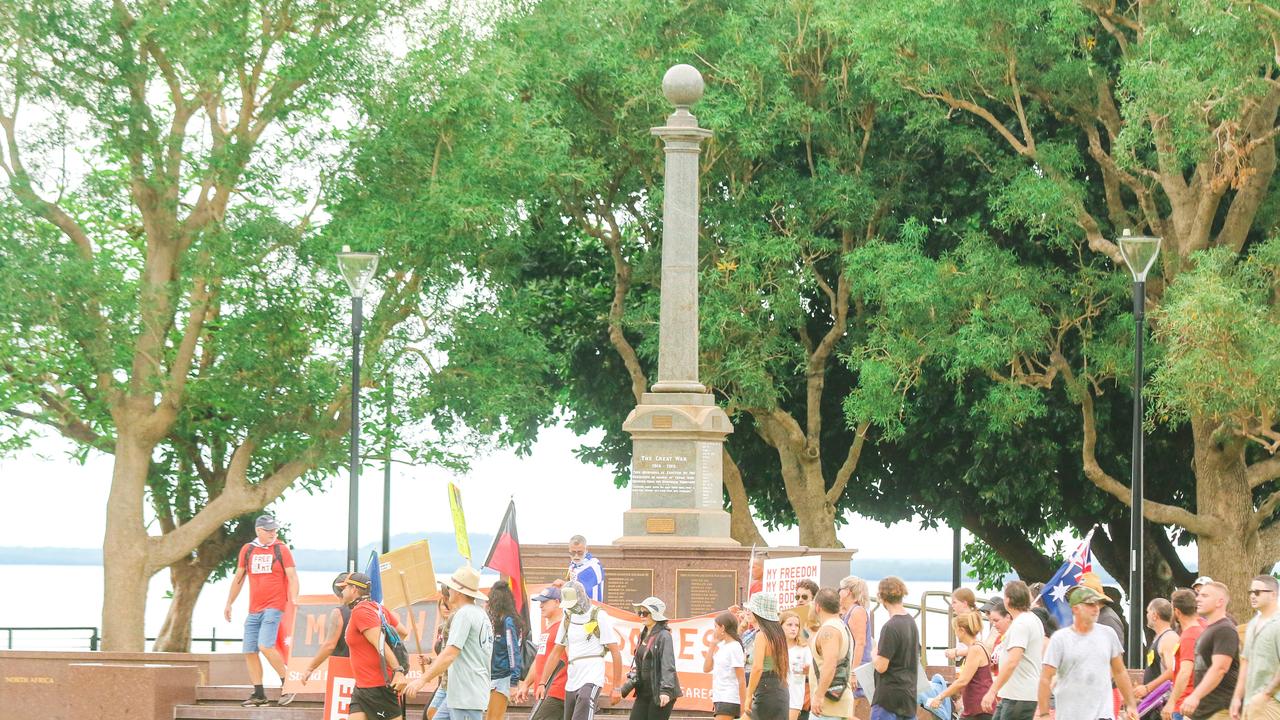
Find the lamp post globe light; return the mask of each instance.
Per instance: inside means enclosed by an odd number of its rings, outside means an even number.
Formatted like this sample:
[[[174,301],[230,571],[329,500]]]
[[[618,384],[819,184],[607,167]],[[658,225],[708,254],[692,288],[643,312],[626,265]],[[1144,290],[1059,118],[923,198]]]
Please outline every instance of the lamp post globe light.
[[[379,257],[376,253],[353,252],[345,245],[342,252],[337,255],[339,268],[350,289],[352,297],[351,331],[352,337],[351,394],[351,412],[349,514],[347,557],[347,571],[352,572],[356,571],[357,556],[359,443],[360,352],[363,295],[377,268]]]
[[[1145,308],[1145,280],[1159,253],[1161,242],[1159,237],[1133,235],[1126,228],[1118,242],[1122,256],[1133,278],[1133,312],[1135,323],[1134,373],[1131,472],[1131,523],[1129,601],[1129,635],[1126,655],[1131,668],[1142,668],[1145,623],[1143,597],[1143,540],[1144,536],[1143,505],[1144,466],[1143,407],[1143,351]]]

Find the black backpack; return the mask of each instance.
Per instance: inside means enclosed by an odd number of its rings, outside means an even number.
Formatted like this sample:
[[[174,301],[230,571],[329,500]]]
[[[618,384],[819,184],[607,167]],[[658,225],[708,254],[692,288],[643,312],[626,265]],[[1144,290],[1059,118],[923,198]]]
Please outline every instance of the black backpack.
[[[272,544],[274,559],[274,563],[272,569],[273,574],[278,566],[283,574],[284,570],[281,565],[282,561],[281,543],[277,541]],[[241,554],[240,565],[248,574],[249,564],[249,557],[254,546],[252,542],[245,544]]]

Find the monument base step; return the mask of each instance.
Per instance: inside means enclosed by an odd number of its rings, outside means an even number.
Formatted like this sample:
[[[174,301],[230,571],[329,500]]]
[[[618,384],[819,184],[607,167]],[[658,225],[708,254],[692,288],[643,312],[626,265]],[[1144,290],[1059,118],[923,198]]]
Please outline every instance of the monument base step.
[[[197,686],[196,691],[197,703],[177,705],[174,710],[174,720],[324,720],[322,692],[299,694],[289,706],[283,707],[272,705],[257,707],[244,707],[239,704],[251,694],[252,688],[246,685],[223,685],[219,686]],[[423,717],[423,710],[432,693],[423,693],[407,706],[406,720],[418,720]],[[509,707],[505,720],[528,720],[531,707],[525,703]],[[595,717],[610,720],[622,720],[628,716],[629,708],[602,708]],[[672,715],[672,720],[709,720],[711,713],[688,711],[681,711]],[[266,695],[273,703],[280,697],[279,688],[266,688]]]

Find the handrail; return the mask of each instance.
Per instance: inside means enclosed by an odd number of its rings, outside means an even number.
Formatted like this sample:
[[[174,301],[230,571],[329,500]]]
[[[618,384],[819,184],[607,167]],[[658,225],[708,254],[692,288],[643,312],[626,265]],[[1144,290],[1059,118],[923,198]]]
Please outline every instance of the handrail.
[[[947,601],[945,608],[929,607],[928,602],[929,598],[934,597],[950,598],[952,592],[932,590],[921,593],[919,604],[903,603],[903,607],[909,611],[913,611],[912,616],[917,622],[920,632],[920,651],[922,664],[928,666],[927,651],[932,650],[945,650],[955,646],[956,638],[950,621],[952,614],[950,603]],[[928,613],[939,613],[948,616],[948,636],[946,645],[938,646],[929,646],[928,641]],[[872,599],[869,614],[874,624],[874,613],[882,607],[877,599]],[[979,606],[986,602],[986,598],[976,598]]]
[[[0,626],[0,631],[7,634],[6,649],[13,650],[14,632],[56,632],[87,631],[89,635],[89,651],[98,651],[101,643],[101,636],[98,627],[92,626]],[[208,642],[210,645],[209,652],[217,652],[218,643],[242,643],[242,637],[218,637],[215,626],[211,631],[211,637],[191,637],[191,644]],[[153,642],[158,638],[148,637],[144,642]]]

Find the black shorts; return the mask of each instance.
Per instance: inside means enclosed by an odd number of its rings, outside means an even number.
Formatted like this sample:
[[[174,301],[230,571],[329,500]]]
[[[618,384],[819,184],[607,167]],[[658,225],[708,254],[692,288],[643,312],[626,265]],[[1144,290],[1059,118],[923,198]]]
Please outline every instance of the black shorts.
[[[713,715],[719,716],[726,715],[732,718],[737,718],[741,717],[741,707],[739,703],[714,702],[713,705]]]
[[[390,687],[365,688],[355,687],[351,700],[349,713],[363,712],[368,720],[393,720],[404,716],[404,711],[396,692]]]

